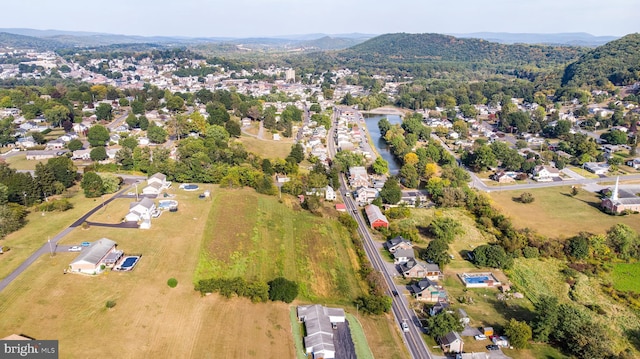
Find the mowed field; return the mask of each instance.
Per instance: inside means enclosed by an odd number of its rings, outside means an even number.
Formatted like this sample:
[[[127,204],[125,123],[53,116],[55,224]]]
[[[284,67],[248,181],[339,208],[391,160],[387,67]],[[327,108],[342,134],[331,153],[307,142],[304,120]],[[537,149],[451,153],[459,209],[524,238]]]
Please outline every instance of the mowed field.
[[[132,358],[291,358],[294,352],[287,305],[280,303],[255,304],[240,298],[227,299],[214,295],[203,297],[193,289],[193,278],[201,246],[202,236],[212,204],[211,200],[198,200],[196,192],[188,193],[175,189],[180,206],[177,213],[166,213],[154,220],[151,230],[108,228],[94,226],[87,230],[76,229],[60,243],[68,244],[94,240],[104,237],[114,239],[125,253],[142,253],[143,257],[132,272],[107,272],[100,276],[64,275],[63,271],[78,253],[58,253],[54,257],[43,256],[13,283],[0,293],[0,335],[21,333],[40,339],[60,339],[60,356],[66,358],[107,357]],[[166,283],[173,276],[180,283],[173,290]],[[105,307],[106,300],[115,300],[117,304],[112,310]],[[214,193],[218,190],[210,186],[201,186],[202,190],[210,187]]]
[[[582,190],[574,197],[570,196],[571,188],[567,187],[554,187],[526,190],[528,192],[532,193],[535,199],[533,203],[525,204],[513,201],[512,197],[519,197],[524,191],[513,191],[495,192],[489,193],[495,205],[503,213],[511,218],[516,228],[530,228],[545,236],[552,238],[573,236],[582,231],[590,232],[596,234],[603,233],[617,223],[623,223],[640,232],[640,215],[620,216],[613,216],[606,214],[599,209],[600,199],[595,193]]]
[[[640,293],[640,261],[635,263],[617,263],[613,265],[613,270],[611,273],[611,278],[615,289],[622,291],[629,291],[637,293]]]
[[[0,255],[0,278],[4,278],[19,266],[22,262],[43,245],[47,243],[47,239],[54,236],[66,228],[91,209],[100,203],[101,200],[86,199],[79,188],[79,185],[67,190],[74,194],[68,199],[75,207],[64,212],[50,212],[42,213],[33,208],[31,212],[27,217],[27,225],[21,229],[6,236],[1,244],[10,248],[9,252]],[[109,198],[110,195],[104,198]]]
[[[269,131],[265,129],[263,135],[263,140],[242,134],[238,141],[243,144],[247,151],[259,154],[264,158],[276,159],[277,158],[283,159],[287,157],[291,150],[291,147],[294,143],[291,138],[285,138],[281,136],[281,141],[272,141],[272,135]]]

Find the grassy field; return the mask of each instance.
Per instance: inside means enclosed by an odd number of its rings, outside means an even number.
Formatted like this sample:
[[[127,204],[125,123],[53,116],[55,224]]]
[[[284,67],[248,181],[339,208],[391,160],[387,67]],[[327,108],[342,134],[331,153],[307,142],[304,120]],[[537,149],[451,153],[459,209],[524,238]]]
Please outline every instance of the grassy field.
[[[48,160],[26,160],[26,153],[22,153],[20,154],[6,159],[6,163],[12,168],[18,170],[35,170],[36,164],[39,163],[46,163]]]
[[[315,216],[305,211],[297,211],[278,202],[277,197],[261,196],[251,189],[220,192],[213,196],[213,206],[206,229],[197,274],[197,279],[217,276],[254,278],[267,281],[279,276],[298,281],[301,286],[301,298],[313,301],[320,298],[334,303],[345,304],[362,293],[362,283],[356,279],[357,260],[348,235],[338,222]]]
[[[611,274],[612,281],[615,289],[622,291],[630,291],[640,293],[640,261],[635,263],[618,263],[613,266],[613,270]]]
[[[96,212],[86,220],[90,222],[105,223],[120,223],[129,212],[129,207],[130,203],[135,202],[135,198],[119,198],[114,200]],[[162,215],[168,215],[168,213]]]
[[[351,298],[362,293],[362,283],[356,279],[357,261],[348,237],[337,222],[294,209],[295,205],[281,204],[276,198],[259,195],[251,190],[223,190],[211,185],[201,185],[201,190],[212,189],[212,198],[203,201],[197,198],[198,193],[171,189],[180,203],[179,212],[165,213],[153,221],[151,230],[111,228],[92,226],[88,229],[76,228],[59,243],[72,244],[106,237],[113,239],[125,253],[142,253],[142,258],[132,272],[106,272],[98,277],[62,273],[77,253],[58,253],[54,256],[43,255],[15,281],[0,293],[0,335],[22,333],[41,339],[60,339],[61,358],[84,358],[88,356],[212,358],[290,358],[296,356],[288,305],[281,303],[255,304],[241,298],[226,299],[215,294],[203,297],[193,290],[193,280],[211,275],[213,270],[223,268],[223,274],[268,279],[278,274],[304,282],[302,299],[315,299],[323,304],[338,304],[351,311]],[[38,238],[47,233],[56,233],[97,203],[78,196],[75,211],[58,214],[55,221],[37,221],[35,216],[29,225],[9,238],[16,251],[2,255],[1,271],[8,273],[9,263],[15,267],[45,241]],[[404,358],[409,357],[390,316],[359,316],[360,322],[375,358]],[[118,221],[130,200],[118,199],[91,217],[91,221]],[[87,338],[108,338],[109,342],[87,346]],[[172,277],[178,279],[179,285],[171,290],[165,282]],[[118,303],[111,310],[104,307],[109,299]],[[35,245],[24,238],[38,239]]]
[[[625,223],[640,232],[640,219],[639,215],[621,216],[615,216],[607,215],[599,209],[600,200],[596,194],[588,191],[580,190],[578,195],[574,197],[570,196],[571,188],[567,187],[554,187],[526,190],[534,195],[535,201],[529,204],[516,203],[512,198],[520,196],[523,191],[515,191],[493,192],[489,194],[500,211],[510,217],[517,228],[531,228],[544,235],[553,238],[561,236],[570,237],[582,231],[594,233],[603,233],[617,223]]]
[[[197,193],[178,192],[176,199],[181,201],[179,212],[166,214],[154,220],[151,230],[142,230],[93,227],[87,230],[76,229],[62,241],[67,244],[107,237],[117,241],[119,248],[128,253],[143,253],[142,258],[134,271],[125,273],[109,272],[96,277],[61,273],[77,253],[58,253],[55,257],[43,256],[16,281],[0,293],[0,334],[23,333],[40,339],[60,339],[61,358],[85,358],[89,356],[115,356],[125,358],[153,357],[208,358],[273,358],[292,357],[294,352],[287,305],[280,303],[255,304],[241,298],[227,299],[214,295],[203,297],[193,290],[193,276],[198,260],[201,240],[211,202],[196,199]],[[109,338],[103,345],[87,345],[87,338]],[[180,282],[173,290],[165,284],[172,276]],[[115,300],[117,304],[112,310],[104,308],[106,300]],[[241,340],[240,333],[250,336],[251,340]]]
[[[528,297],[534,301],[544,295],[551,295],[557,297],[562,302],[572,302],[587,307],[596,305],[604,310],[605,314],[598,314],[593,311],[589,313],[593,320],[597,321],[606,326],[613,333],[611,337],[616,339],[611,341],[614,348],[619,351],[623,350],[631,345],[626,340],[625,332],[632,330],[640,330],[637,314],[627,307],[614,301],[611,297],[600,291],[601,279],[594,277],[588,277],[580,273],[574,278],[575,283],[571,289],[560,272],[564,267],[563,263],[554,259],[528,259],[520,258],[515,260],[513,268],[507,272],[510,278],[517,288],[526,293]]]
[[[364,332],[361,324],[359,320],[354,316],[352,314],[346,313],[346,318],[349,324],[350,331],[356,353],[357,358],[362,359],[374,359],[373,354],[370,349]]]
[[[39,248],[47,242],[48,237],[52,237],[59,233],[99,203],[91,199],[87,200],[81,192],[76,192],[78,187],[74,187],[70,191],[75,194],[69,198],[70,202],[74,205],[73,209],[63,212],[52,212],[42,213],[33,208],[27,218],[28,224],[21,229],[6,236],[1,245],[10,247],[10,251],[0,256],[0,278],[4,278],[15,269],[27,258]]]
[[[264,158],[276,159],[277,158],[283,159],[287,157],[291,150],[291,146],[294,144],[293,140],[281,137],[281,141],[273,141],[270,133],[265,130],[264,133],[264,139],[262,140],[246,135],[242,135],[239,140],[245,147],[247,151],[255,153]]]

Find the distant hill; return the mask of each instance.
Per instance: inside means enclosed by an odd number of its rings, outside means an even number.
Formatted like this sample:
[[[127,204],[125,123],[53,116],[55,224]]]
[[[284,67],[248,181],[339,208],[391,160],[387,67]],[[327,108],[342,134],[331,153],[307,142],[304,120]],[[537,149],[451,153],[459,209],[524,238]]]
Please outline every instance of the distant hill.
[[[64,47],[64,44],[52,39],[44,39],[36,37],[14,34],[4,32],[0,32],[0,48],[6,47],[17,48],[26,48],[38,50],[54,50],[58,48]]]
[[[622,85],[631,84],[640,80],[640,33],[634,33],[610,42],[584,54],[575,62],[566,67],[562,82],[563,85],[574,86],[593,85],[598,86],[603,86],[610,82],[616,85]]]
[[[486,41],[481,39],[463,39],[441,34],[418,34],[397,33],[378,36],[341,52],[338,56],[348,58],[357,58],[367,61],[385,60],[397,62],[414,62],[443,61],[499,64],[510,63],[526,64],[531,63],[566,63],[577,58],[584,50],[574,47],[567,47],[532,45],[509,45]]]
[[[548,34],[528,33],[514,33],[492,32],[476,32],[478,33],[458,34],[449,34],[459,38],[474,38],[483,39],[489,41],[507,44],[536,44],[582,46],[592,47],[599,46],[619,38],[614,36],[596,36],[586,33],[552,33]]]
[[[348,48],[357,45],[367,40],[364,38],[343,38],[326,36],[318,39],[301,42],[300,45],[306,48],[313,48],[321,50],[339,50]]]

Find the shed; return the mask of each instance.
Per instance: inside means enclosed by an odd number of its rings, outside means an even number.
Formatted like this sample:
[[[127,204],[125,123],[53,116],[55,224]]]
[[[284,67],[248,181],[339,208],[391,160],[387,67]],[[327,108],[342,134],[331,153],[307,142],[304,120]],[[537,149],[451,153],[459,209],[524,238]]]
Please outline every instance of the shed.
[[[483,330],[483,334],[488,337],[493,335],[494,333],[494,331],[492,327],[484,327]]]
[[[462,353],[464,344],[462,339],[459,333],[453,331],[448,333],[444,336],[440,338],[441,347],[444,352],[455,353]]]

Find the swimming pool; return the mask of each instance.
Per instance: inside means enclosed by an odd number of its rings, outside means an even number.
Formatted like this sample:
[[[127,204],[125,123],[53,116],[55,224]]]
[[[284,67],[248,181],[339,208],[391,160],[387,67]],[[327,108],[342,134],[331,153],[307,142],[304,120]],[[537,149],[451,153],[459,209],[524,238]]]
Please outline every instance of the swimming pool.
[[[159,203],[158,208],[164,210],[174,208],[178,206],[178,202],[174,200],[160,200]]]
[[[133,269],[139,260],[141,256],[127,256],[129,257],[125,257],[118,267],[117,266],[116,270],[125,271],[129,271]]]
[[[199,186],[194,184],[182,184],[180,187],[180,188],[185,190],[186,191],[193,191],[198,190]]]
[[[463,273],[458,275],[467,288],[493,287],[501,284],[499,280],[490,272],[483,273]]]

